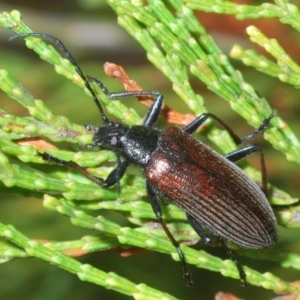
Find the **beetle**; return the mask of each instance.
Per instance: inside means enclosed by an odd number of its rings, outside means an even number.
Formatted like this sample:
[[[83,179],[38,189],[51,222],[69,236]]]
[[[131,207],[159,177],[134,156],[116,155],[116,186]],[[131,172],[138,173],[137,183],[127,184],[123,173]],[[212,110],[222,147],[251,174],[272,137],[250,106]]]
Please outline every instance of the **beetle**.
[[[75,67],[76,71],[83,80],[86,87],[90,92],[104,122],[104,126],[85,125],[86,129],[93,131],[92,147],[107,147],[115,153],[117,160],[117,167],[104,179],[95,177],[74,162],[61,160],[45,152],[40,154],[44,160],[75,169],[100,186],[107,188],[116,184],[120,192],[120,181],[130,163],[143,169],[146,180],[146,188],[153,211],[166,234],[176,249],[182,264],[183,277],[187,280],[188,285],[192,284],[191,275],[179,244],[171,234],[163,219],[160,203],[162,198],[174,203],[184,210],[188,221],[196,232],[206,244],[213,244],[211,236],[216,236],[228,255],[234,262],[238,270],[242,284],[246,285],[246,274],[234,255],[226,246],[225,240],[244,248],[255,249],[267,247],[275,244],[277,236],[277,222],[266,196],[267,188],[266,170],[263,153],[260,147],[254,144],[249,144],[223,156],[200,141],[191,136],[208,118],[212,118],[227,130],[237,145],[250,140],[269,126],[274,114],[265,119],[255,131],[241,139],[221,120],[216,116],[210,113],[204,113],[196,118],[184,128],[170,127],[160,130],[154,127],[160,113],[164,99],[162,94],[156,91],[137,91],[110,93],[103,83],[96,78],[84,75],[82,71],[70,53],[59,39],[46,34],[34,32],[11,37],[10,41],[20,37],[25,38],[31,36],[40,37],[54,42],[64,53],[68,59]],[[90,82],[95,82],[111,100],[132,96],[150,95],[154,97],[153,104],[149,109],[141,125],[128,126],[122,123],[109,121]],[[262,175],[262,188],[248,177],[235,163],[255,152],[260,152]]]

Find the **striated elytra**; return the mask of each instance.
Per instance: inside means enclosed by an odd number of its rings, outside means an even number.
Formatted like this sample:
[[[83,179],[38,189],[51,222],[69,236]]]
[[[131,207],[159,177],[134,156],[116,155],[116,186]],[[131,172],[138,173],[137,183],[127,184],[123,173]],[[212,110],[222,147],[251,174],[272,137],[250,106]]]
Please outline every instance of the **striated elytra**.
[[[175,127],[169,127],[161,132],[156,149],[153,153],[145,171],[146,177],[150,184],[169,199],[174,202],[211,231],[220,237],[242,247],[256,249],[271,246],[276,242],[276,219],[265,195],[257,184],[252,181],[244,172],[233,163],[199,141]]]

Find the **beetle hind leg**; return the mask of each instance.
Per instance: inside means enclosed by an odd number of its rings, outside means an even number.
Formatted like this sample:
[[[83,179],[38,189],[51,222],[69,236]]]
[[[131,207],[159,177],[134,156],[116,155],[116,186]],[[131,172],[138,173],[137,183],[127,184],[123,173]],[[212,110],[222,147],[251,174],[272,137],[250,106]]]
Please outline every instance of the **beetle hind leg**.
[[[235,254],[228,248],[226,244],[222,238],[219,238],[220,243],[223,249],[227,255],[230,259],[232,261],[233,261],[238,271],[242,286],[245,287],[247,286],[246,275],[246,274],[242,266],[239,262]]]
[[[226,244],[222,238],[218,237],[217,242],[217,244],[221,245],[226,254],[234,263],[235,264],[239,274],[240,279],[242,283],[242,286],[247,286],[246,275],[245,271],[232,251],[228,248]],[[208,235],[202,225],[192,216],[186,213],[187,219],[190,224],[196,232],[201,238],[202,241],[206,244],[213,246],[216,244]]]

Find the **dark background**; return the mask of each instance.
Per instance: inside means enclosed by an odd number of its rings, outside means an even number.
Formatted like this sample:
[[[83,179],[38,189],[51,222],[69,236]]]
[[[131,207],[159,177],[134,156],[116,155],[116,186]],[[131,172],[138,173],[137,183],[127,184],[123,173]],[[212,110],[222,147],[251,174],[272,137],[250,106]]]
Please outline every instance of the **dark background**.
[[[113,79],[104,75],[102,65],[107,61],[122,65],[127,71],[144,89],[161,91],[165,96],[166,101],[171,107],[184,112],[190,112],[184,105],[178,106],[177,95],[171,90],[171,85],[166,78],[148,62],[144,51],[122,28],[118,27],[116,15],[104,1],[99,5],[99,1],[65,1],[11,1],[0,1],[1,11],[20,10],[25,21],[33,30],[50,34],[61,39],[66,45],[86,73],[101,79],[111,91],[123,90]],[[271,299],[274,293],[255,287],[240,288],[238,281],[223,277],[219,274],[190,266],[195,284],[193,288],[186,288],[180,272],[180,265],[164,254],[153,253],[124,258],[115,253],[98,253],[79,259],[107,272],[112,271],[137,283],[143,282],[153,287],[167,292],[181,299],[213,299],[218,290],[231,292],[244,299]],[[6,69],[30,91],[38,99],[43,99],[54,112],[68,116],[72,121],[82,123],[100,123],[99,115],[91,99],[85,96],[81,89],[55,73],[53,67],[42,61],[20,41],[8,44],[8,38],[14,33],[7,30],[0,30],[0,68]],[[23,259],[0,265],[0,299],[32,299],[74,299],[128,299],[128,297],[82,281],[75,276],[37,259]],[[11,223],[30,237],[58,240],[72,240],[90,232],[71,225],[68,219],[44,209],[40,199],[13,197],[1,194],[0,222]],[[228,16],[222,17],[210,14],[198,14],[200,18],[227,54],[235,42],[251,47],[244,30],[247,25],[254,23],[268,35],[277,38],[296,61],[299,61],[299,37],[294,30],[280,24],[276,20],[239,22]],[[233,61],[235,65],[262,96],[266,97],[295,131],[299,133],[299,92],[278,80],[260,74],[253,70]],[[266,152],[266,160],[270,182],[285,190],[295,197],[299,195],[299,168],[285,160],[284,156],[268,146],[268,144],[259,137],[256,142],[261,143]],[[201,83],[195,81],[194,86],[207,100],[207,106],[210,111],[221,117],[242,136],[251,131],[250,127],[229,108],[228,104],[209,92]],[[298,273],[292,270],[282,269],[278,263],[256,261],[241,257],[241,263],[262,272],[269,270],[287,281],[296,281]],[[299,245],[298,230],[288,230],[280,229],[278,249],[300,252]],[[1,106],[9,112],[19,115],[26,114],[25,110],[1,93]],[[147,110],[133,99],[127,101],[128,106],[135,106],[142,116]],[[223,250],[207,248],[201,244],[197,247],[224,258]],[[258,154],[248,159],[254,165],[259,167]],[[117,218],[119,214],[111,212],[112,218]]]

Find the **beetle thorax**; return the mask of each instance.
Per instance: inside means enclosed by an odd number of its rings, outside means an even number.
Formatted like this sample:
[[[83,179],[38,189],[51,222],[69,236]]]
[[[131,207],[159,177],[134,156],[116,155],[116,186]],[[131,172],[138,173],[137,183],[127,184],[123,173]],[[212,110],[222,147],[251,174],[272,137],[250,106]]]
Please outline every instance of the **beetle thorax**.
[[[144,168],[147,164],[153,152],[157,147],[158,136],[160,132],[158,130],[143,126],[132,126],[128,131],[126,135],[121,138],[122,150],[122,155],[131,163],[137,165]]]

